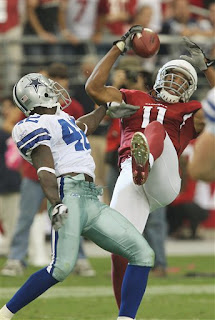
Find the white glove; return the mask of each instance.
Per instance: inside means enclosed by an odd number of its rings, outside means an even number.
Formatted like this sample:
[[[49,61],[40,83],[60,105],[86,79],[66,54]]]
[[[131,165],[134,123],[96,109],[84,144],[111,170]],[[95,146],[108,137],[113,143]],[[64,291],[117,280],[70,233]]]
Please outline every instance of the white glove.
[[[109,117],[114,118],[124,118],[129,117],[135,113],[136,111],[140,109],[140,107],[124,103],[125,102],[120,103],[116,102],[108,102],[107,105],[107,109],[106,113]]]
[[[143,29],[143,26],[139,25],[134,25],[121,37],[122,38],[113,42],[113,45],[116,45],[120,50],[122,55],[132,48],[132,40],[133,36],[137,33],[142,33]]]
[[[202,71],[208,70],[206,69],[215,62],[214,61],[207,58],[206,57],[202,49],[195,43],[188,38],[187,37],[183,37],[183,39],[185,47],[189,52],[191,56],[183,55],[180,56],[180,58],[185,60],[192,64],[195,68],[196,67]]]
[[[52,226],[56,232],[57,231],[58,231],[65,222],[68,216],[68,207],[63,204],[58,204],[53,208],[52,215]]]

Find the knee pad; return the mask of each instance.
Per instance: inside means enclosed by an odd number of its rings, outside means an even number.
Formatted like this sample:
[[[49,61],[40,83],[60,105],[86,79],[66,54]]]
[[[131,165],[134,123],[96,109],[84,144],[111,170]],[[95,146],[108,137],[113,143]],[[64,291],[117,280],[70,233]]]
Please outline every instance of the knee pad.
[[[71,263],[67,262],[64,261],[62,264],[62,262],[54,266],[54,269],[52,275],[54,278],[60,282],[64,281],[65,278],[70,274],[73,269],[74,265],[71,265]]]
[[[154,267],[155,254],[153,250],[144,238],[142,238],[142,243],[138,244],[137,248],[136,249],[132,255],[131,259],[129,259],[129,263],[132,264],[142,266]]]

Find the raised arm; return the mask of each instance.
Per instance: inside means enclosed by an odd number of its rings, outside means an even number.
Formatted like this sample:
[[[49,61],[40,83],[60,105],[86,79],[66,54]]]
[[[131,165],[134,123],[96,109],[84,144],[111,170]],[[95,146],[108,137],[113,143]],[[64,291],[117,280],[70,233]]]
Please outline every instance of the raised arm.
[[[211,87],[214,87],[215,85],[215,71],[213,67],[211,66],[209,67],[204,72],[205,76],[207,79]]]
[[[211,60],[207,58],[201,48],[195,43],[185,36],[184,39],[183,37],[185,48],[189,51],[190,55],[191,56],[183,55],[179,57],[187,61],[204,73],[211,87],[215,87],[215,72],[212,66],[215,60]],[[195,129],[199,134],[204,128],[205,123],[204,119],[203,110],[198,110],[200,111],[197,111],[194,117],[194,123]]]
[[[100,61],[96,66],[90,77],[88,79],[85,88],[87,93],[94,101],[96,104],[100,105],[104,103],[115,101],[121,103],[122,101],[122,96],[120,92],[117,88],[110,86],[106,86],[107,81],[112,67],[119,56],[123,53],[130,49],[131,42],[131,38],[135,33],[142,32],[143,26],[132,26],[125,35],[122,36],[120,40],[115,41],[113,46],[110,50]]]
[[[122,95],[118,89],[114,87],[110,86],[106,86],[107,81],[112,67],[116,60],[120,56],[121,52],[115,44],[111,49],[99,62],[96,66],[91,75],[88,79],[86,83],[85,88],[87,93],[95,103],[99,105],[108,102],[112,101],[121,102],[122,100]]]
[[[190,55],[190,56],[185,55],[179,56],[183,59],[187,61],[204,73],[211,87],[215,87],[215,72],[212,66],[214,62],[214,60],[210,60],[210,59],[206,57],[202,49],[195,43],[185,36],[183,39],[184,40],[185,48],[189,51]]]

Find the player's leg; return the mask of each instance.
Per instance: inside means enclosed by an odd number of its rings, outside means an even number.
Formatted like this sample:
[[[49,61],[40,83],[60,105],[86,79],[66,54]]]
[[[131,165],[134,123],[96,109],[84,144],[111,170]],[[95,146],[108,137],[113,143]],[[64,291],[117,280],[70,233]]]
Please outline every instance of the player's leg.
[[[113,254],[111,254],[111,262],[112,260],[111,267],[111,271],[112,284],[115,298],[118,308],[119,309],[120,309],[121,301],[121,292],[122,284],[125,272],[128,264],[128,260],[125,258],[119,255]]]
[[[49,266],[40,270],[32,275],[5,306],[0,311],[0,318],[6,311],[9,317],[5,319],[11,319],[14,314],[39,296],[51,287],[60,281],[62,281],[71,273],[76,261],[78,253],[81,228],[80,216],[82,216],[80,212],[80,205],[81,199],[77,196],[76,189],[74,192],[74,197],[67,196],[67,192],[70,187],[70,182],[65,179],[62,179],[62,183],[60,187],[61,194],[61,198],[68,207],[69,213],[72,212],[72,214],[69,214],[65,224],[57,232],[52,229],[52,260]],[[51,214],[52,209],[50,206],[49,210],[49,214]]]
[[[133,176],[134,184],[141,185],[145,183],[148,177],[149,172],[154,162],[161,154],[163,150],[164,144],[165,134],[165,130],[162,124],[157,121],[153,121],[145,128],[144,134],[140,132],[136,132],[133,136],[131,142],[132,167]]]
[[[122,284],[122,300],[119,313],[119,316],[129,317],[134,319],[140,303],[146,288],[149,270],[153,266],[154,260],[154,253],[142,236],[131,223],[116,211],[103,204],[99,203],[96,205],[98,210],[102,213],[87,226],[83,234],[104,249],[117,255],[121,255],[129,261]]]
[[[131,158],[128,158],[122,163],[121,168],[122,169],[116,183],[110,205],[110,207],[121,213],[125,217],[135,226],[138,231],[142,234],[148,217],[149,211],[149,204],[144,190],[142,186],[138,186],[133,183],[132,172],[132,167]]]
[[[150,212],[151,212],[160,207],[166,206],[172,202],[176,198],[180,191],[181,183],[181,179],[179,173],[179,168],[178,157],[175,149],[172,142],[167,133],[164,142],[164,147],[162,152],[160,156],[155,161],[151,170],[148,177],[147,182],[142,186],[145,192],[148,200],[150,204]]]
[[[142,186],[138,186],[133,183],[132,173],[131,166],[131,159],[128,159],[123,162],[121,171],[116,183],[111,203],[111,207],[118,211],[130,221],[139,231],[141,234],[143,231],[148,217],[149,211],[149,205]],[[124,275],[127,265],[127,261],[128,260],[119,255],[113,254],[111,255],[112,263],[112,280],[113,288],[118,307],[120,306],[121,298],[121,288]]]

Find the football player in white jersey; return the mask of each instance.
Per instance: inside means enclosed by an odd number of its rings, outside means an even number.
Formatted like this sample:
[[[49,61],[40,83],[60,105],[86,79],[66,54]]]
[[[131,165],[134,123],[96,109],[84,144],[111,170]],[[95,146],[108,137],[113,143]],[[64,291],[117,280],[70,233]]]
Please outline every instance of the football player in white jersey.
[[[206,182],[211,182],[215,180],[215,72],[214,68],[210,68],[210,76],[211,77],[207,78],[212,88],[208,93],[207,97],[202,101],[202,103],[205,119],[206,124],[203,133],[198,137],[196,142],[194,146],[194,153],[190,160],[188,164],[188,171],[191,176],[194,180],[202,180]],[[187,50],[190,52],[190,56],[181,56],[181,58],[185,59],[195,67],[204,72],[207,68],[205,63],[206,59],[204,53],[200,47],[195,43],[187,38],[185,38]],[[211,65],[215,61],[215,60],[211,61]]]
[[[206,124],[204,131],[198,138],[194,146],[194,152],[188,164],[188,169],[189,173],[193,179],[198,180],[202,180],[206,182],[210,182],[215,181],[215,87],[210,90],[206,98],[202,102],[204,112],[205,116]]]
[[[37,73],[32,73],[21,78],[14,87],[13,96],[16,105],[23,111],[27,118],[16,124],[13,130],[13,138],[22,157],[34,165],[37,171],[40,182],[48,201],[49,214],[52,222],[52,260],[48,266],[33,274],[11,299],[0,311],[0,320],[9,320],[22,308],[35,299],[52,286],[65,279],[71,272],[75,264],[78,254],[80,235],[87,237],[104,249],[127,258],[129,262],[124,279],[122,291],[122,302],[117,320],[127,320],[134,319],[139,306],[147,284],[148,273],[154,262],[154,253],[142,236],[131,223],[119,213],[105,204],[100,202],[98,196],[103,190],[94,184],[94,162],[90,152],[90,145],[86,136],[94,131],[106,113],[107,106],[101,106],[91,113],[80,118],[76,121],[62,110],[59,101],[63,100],[66,105],[70,103],[70,99],[66,90],[57,83]],[[119,111],[120,107],[116,107],[112,111],[122,117]],[[135,112],[128,107],[128,115]],[[126,107],[120,109],[124,114]]]

